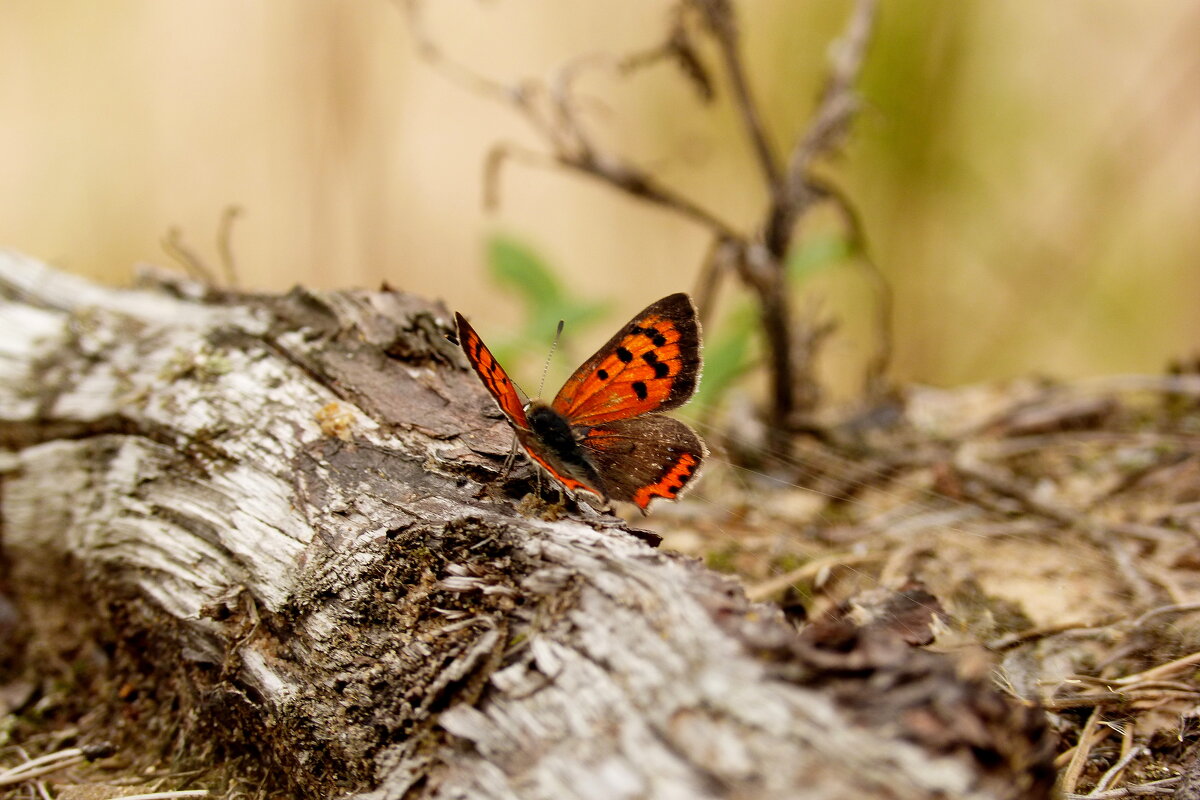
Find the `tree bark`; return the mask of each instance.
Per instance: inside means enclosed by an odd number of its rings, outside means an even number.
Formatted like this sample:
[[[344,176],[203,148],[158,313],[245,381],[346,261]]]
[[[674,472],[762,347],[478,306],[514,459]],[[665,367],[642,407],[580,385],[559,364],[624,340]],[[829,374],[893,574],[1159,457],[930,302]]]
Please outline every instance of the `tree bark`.
[[[584,509],[550,520],[522,515],[493,481],[511,436],[451,342],[445,308],[401,292],[292,292],[284,296],[227,293],[161,277],[139,290],[107,290],[12,253],[0,252],[0,541],[11,593],[34,638],[66,616],[97,620],[116,633],[115,671],[132,663],[175,693],[189,729],[252,752],[303,796],[383,798],[1048,798],[1048,740],[1038,712],[1010,704],[989,688],[987,674],[860,629],[835,648],[797,634],[775,608],[748,603],[737,584],[686,558],[653,549],[614,518]]]

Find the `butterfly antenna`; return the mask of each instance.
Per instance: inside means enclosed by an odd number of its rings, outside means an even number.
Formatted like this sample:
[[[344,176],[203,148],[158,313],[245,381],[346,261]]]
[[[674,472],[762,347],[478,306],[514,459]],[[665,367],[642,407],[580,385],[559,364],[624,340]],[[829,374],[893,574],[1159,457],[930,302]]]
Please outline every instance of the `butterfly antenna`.
[[[559,320],[553,342],[545,363],[539,386],[538,397],[541,397],[544,389],[544,383],[547,376],[552,357],[556,349],[565,324],[565,320]]]

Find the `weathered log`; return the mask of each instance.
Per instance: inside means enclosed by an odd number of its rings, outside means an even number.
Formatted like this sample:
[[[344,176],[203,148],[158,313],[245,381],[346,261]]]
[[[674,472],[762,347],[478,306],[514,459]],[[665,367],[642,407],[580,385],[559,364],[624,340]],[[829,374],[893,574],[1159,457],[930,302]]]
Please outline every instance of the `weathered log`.
[[[553,521],[521,515],[510,498],[485,493],[511,437],[451,343],[446,309],[400,292],[294,292],[282,297],[221,292],[161,278],[140,290],[107,290],[12,253],[0,253],[0,519],[10,590],[32,634],[67,617],[101,622],[152,678],[171,682],[187,726],[255,754],[305,796],[527,798],[1036,798],[1049,796],[1048,742],[1038,712],[1010,704],[990,689],[985,668],[965,675],[951,661],[868,631],[803,638],[771,607],[748,603],[738,586],[692,560],[654,549],[613,518],[584,508]]]

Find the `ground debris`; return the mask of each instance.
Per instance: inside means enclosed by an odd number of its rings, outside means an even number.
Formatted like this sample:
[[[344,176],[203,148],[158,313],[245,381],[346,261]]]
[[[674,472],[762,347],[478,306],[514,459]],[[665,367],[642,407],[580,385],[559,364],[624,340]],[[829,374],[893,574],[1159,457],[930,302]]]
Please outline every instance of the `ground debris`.
[[[1163,782],[1191,770],[1200,737],[1200,463],[1200,385],[1183,377],[1134,376],[1067,384],[1038,380],[952,390],[910,388],[904,410],[887,426],[841,436],[837,430],[799,449],[794,460],[760,471],[711,472],[694,519],[683,508],[664,528],[664,547],[685,549],[742,578],[752,599],[778,601],[815,648],[837,652],[847,665],[880,650],[868,644],[883,632],[908,646],[923,645],[977,663],[1008,693],[1049,715],[1057,734],[1059,786],[1068,793],[1102,790],[1102,797],[1139,796],[1169,791]],[[955,722],[913,719],[914,735],[934,736]],[[1185,776],[1178,792],[1196,782]]]

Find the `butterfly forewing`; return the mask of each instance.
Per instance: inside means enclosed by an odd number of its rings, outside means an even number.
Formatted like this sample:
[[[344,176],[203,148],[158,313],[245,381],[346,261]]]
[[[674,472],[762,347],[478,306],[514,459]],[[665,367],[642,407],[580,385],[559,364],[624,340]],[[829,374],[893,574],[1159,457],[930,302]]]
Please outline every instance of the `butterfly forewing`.
[[[580,443],[599,473],[605,476],[608,495],[612,499],[635,503],[644,511],[654,497],[676,499],[694,478],[707,451],[699,437],[684,423],[661,415],[652,414],[632,419],[614,421],[592,428]]]
[[[518,429],[528,429],[528,425],[524,405],[511,380],[475,331],[461,314],[456,313],[456,321],[460,345],[469,362],[476,372],[487,390],[492,394],[500,408]]]
[[[552,407],[578,426],[592,426],[656,411],[674,408],[686,402],[695,391],[700,369],[700,332],[695,308],[687,294],[675,293],[651,304],[618,332],[570,377],[553,401]]]

